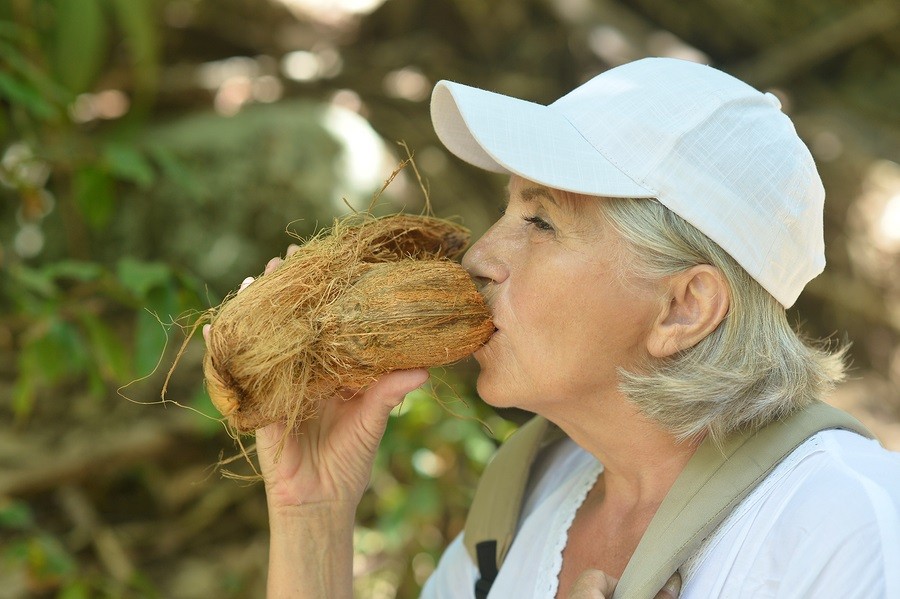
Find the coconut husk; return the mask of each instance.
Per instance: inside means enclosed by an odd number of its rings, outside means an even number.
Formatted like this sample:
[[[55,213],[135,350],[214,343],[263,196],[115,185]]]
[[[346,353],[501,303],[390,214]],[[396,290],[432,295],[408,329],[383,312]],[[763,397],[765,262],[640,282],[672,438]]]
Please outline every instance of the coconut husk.
[[[234,294],[213,311],[203,368],[211,400],[237,432],[248,432],[281,420],[291,427],[318,414],[322,402],[344,389],[360,389],[391,370],[446,365],[469,355],[488,340],[494,329],[489,311],[468,274],[454,261],[468,243],[468,231],[460,225],[428,216],[398,215],[380,218],[358,216],[336,223],[332,229],[310,240],[273,272],[259,277],[240,293]]]

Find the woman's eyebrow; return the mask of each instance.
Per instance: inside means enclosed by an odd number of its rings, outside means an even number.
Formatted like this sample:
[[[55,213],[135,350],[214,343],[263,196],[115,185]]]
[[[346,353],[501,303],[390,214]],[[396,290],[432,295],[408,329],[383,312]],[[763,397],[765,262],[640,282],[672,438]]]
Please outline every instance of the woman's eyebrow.
[[[531,202],[537,199],[545,199],[554,205],[558,205],[557,201],[552,195],[546,187],[529,187],[522,190],[520,193],[522,199],[527,202]]]

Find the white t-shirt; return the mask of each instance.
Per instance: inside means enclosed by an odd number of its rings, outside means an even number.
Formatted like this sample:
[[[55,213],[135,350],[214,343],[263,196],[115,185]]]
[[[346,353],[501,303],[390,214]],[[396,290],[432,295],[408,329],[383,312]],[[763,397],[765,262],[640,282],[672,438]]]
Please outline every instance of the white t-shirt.
[[[833,430],[818,433],[793,452],[740,504],[682,567],[682,599],[737,598],[831,598],[900,599],[900,453],[888,452],[877,443],[850,432]],[[551,447],[537,464],[514,542],[492,588],[490,598],[551,599],[555,596],[568,529],[587,493],[602,470],[600,463],[568,439]],[[450,545],[420,594],[423,599],[468,599],[474,597],[474,584],[479,575],[459,537]]]

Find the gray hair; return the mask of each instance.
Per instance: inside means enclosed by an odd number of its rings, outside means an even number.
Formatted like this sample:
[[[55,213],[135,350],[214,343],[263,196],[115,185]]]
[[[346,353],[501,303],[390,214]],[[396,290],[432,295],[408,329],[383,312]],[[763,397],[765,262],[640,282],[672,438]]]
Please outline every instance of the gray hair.
[[[847,347],[830,348],[827,344],[810,342],[792,329],[782,306],[729,255],[705,235],[656,200],[617,198],[605,198],[597,202],[600,214],[624,237],[634,274],[652,279],[670,276],[698,264],[708,264],[720,269],[730,289],[731,303],[729,312],[716,330],[694,346],[668,358],[650,360],[633,373],[620,369],[620,389],[643,413],[683,440],[708,435],[716,442],[738,429],[755,429],[820,399],[844,378]]]

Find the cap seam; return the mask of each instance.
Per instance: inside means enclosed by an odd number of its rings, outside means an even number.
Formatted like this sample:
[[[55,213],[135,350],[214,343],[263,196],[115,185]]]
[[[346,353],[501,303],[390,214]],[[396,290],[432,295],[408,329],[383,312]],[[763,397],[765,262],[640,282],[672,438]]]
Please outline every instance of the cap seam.
[[[655,196],[659,194],[655,188],[649,186],[644,182],[636,179],[622,168],[617,161],[612,159],[589,140],[575,124],[569,119],[567,115],[560,111],[552,109],[548,104],[547,109],[551,110],[562,117],[583,140],[595,151],[616,168],[619,172],[625,176],[635,184],[644,188]]]

